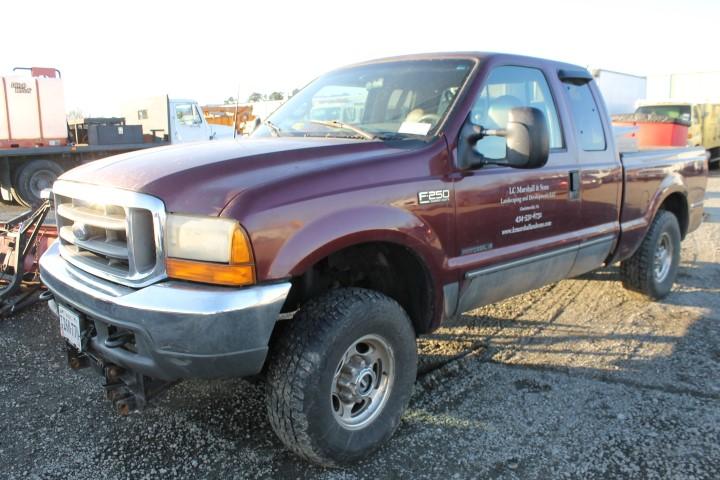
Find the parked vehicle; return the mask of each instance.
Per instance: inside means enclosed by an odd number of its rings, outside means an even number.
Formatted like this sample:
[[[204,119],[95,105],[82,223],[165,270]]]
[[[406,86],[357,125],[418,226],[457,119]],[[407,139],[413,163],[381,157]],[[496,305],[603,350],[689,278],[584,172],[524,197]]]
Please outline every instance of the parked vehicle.
[[[643,148],[664,147],[683,147],[687,145],[688,141],[689,122],[683,119],[654,114],[634,113],[633,114],[615,115],[611,116],[613,126],[622,127],[630,127],[634,128],[634,134],[638,146]]]
[[[234,128],[236,133],[233,137],[240,135],[248,135],[255,127],[257,117],[253,114],[253,110],[252,106],[244,105],[225,104],[223,105],[206,105],[201,107],[207,122],[211,125],[221,125],[227,127]]]
[[[171,100],[166,96],[155,97],[129,106],[125,118],[84,119],[68,128],[65,113],[63,86],[59,71],[52,68],[30,68],[31,76],[17,75],[2,78],[0,97],[0,195],[3,201],[14,201],[27,206],[40,204],[40,191],[50,187],[56,178],[64,171],[86,162],[119,153],[169,144],[232,136],[232,128],[209,126],[196,102],[191,100]]]
[[[334,466],[364,458],[393,434],[409,401],[416,377],[416,338],[463,312],[618,261],[624,286],[656,299],[668,295],[677,274],[681,240],[701,224],[708,163],[703,149],[685,148],[617,153],[607,112],[591,73],[579,66],[513,55],[460,53],[407,56],[359,64],[322,75],[277,110],[248,140],[169,147],[113,157],[66,172],[53,186],[60,239],[41,258],[41,278],[54,296],[49,308],[58,316],[72,368],[95,365],[102,371],[109,397],[122,414],[141,406],[158,390],[182,378],[267,375],[267,412],[273,429],[288,448],[310,461]],[[365,88],[363,115],[353,123],[313,118],[314,99],[332,87]]]
[[[676,100],[658,101],[645,100],[638,102],[636,113],[646,115],[659,115],[677,119],[689,125],[687,145],[705,148],[710,156],[710,163],[714,165],[720,164],[720,103],[699,103],[681,102]]]
[[[596,69],[591,71],[605,102],[609,115],[628,114],[633,112],[637,101],[647,98],[647,77],[601,69]]]

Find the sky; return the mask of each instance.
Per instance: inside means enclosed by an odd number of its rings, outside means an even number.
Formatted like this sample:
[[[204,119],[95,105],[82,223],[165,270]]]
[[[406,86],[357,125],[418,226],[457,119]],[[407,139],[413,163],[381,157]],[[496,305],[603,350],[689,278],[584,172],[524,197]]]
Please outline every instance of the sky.
[[[67,111],[79,109],[88,116],[119,115],[124,101],[160,94],[199,100],[200,104],[219,103],[231,96],[244,100],[253,92],[292,91],[324,72],[357,61],[408,53],[450,51],[494,51],[550,58],[587,66],[643,75],[720,70],[718,50],[720,0],[606,0],[602,1],[526,0],[487,1],[477,0],[408,1],[404,0],[296,1],[116,1],[31,0],[6,2],[0,22],[0,72],[7,74],[16,66],[57,67],[63,74]]]

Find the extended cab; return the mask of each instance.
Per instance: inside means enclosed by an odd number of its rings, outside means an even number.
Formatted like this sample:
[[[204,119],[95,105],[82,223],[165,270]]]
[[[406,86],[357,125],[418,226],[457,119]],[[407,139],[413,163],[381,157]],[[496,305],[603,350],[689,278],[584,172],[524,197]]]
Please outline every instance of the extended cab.
[[[53,186],[60,238],[41,259],[42,279],[54,296],[49,308],[58,315],[72,368],[94,365],[102,370],[109,397],[121,413],[143,405],[152,394],[182,378],[266,375],[268,419],[283,442],[300,456],[326,465],[361,459],[393,434],[407,405],[416,377],[416,338],[465,311],[618,261],[624,286],[658,299],[670,292],[678,267],[681,240],[701,224],[708,163],[704,150],[691,148],[617,153],[605,106],[591,75],[581,67],[546,60],[499,54],[464,53],[409,56],[358,64],[322,75],[280,108],[247,140],[166,147],[112,157],[66,172]]]

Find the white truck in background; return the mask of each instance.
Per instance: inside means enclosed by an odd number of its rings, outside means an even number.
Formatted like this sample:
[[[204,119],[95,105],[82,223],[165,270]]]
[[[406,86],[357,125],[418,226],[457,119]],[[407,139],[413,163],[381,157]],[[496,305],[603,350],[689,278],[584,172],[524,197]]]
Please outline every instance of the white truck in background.
[[[120,153],[163,145],[232,137],[232,128],[208,124],[196,100],[171,99],[164,95],[133,102],[124,108],[124,118],[86,118],[68,125],[65,112],[64,93],[60,72],[53,68],[15,68],[28,71],[30,75],[18,73],[0,78],[0,198],[4,201],[14,201],[27,206],[39,203],[42,189],[50,187],[61,173],[83,163]]]

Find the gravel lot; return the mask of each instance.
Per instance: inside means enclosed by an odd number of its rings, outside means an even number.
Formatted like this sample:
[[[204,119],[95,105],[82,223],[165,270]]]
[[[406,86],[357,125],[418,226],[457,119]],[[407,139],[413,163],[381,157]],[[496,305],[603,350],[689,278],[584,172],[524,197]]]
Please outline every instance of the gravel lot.
[[[707,222],[683,243],[683,259],[676,288],[661,304],[649,302],[621,288],[615,267],[563,282],[470,313],[419,341],[421,370],[413,400],[396,436],[371,459],[345,470],[325,470],[304,463],[284,450],[266,422],[261,384],[240,380],[183,382],[146,410],[123,418],[114,414],[93,371],[72,372],[66,367],[57,325],[42,305],[0,322],[0,478],[242,478],[246,477],[293,478],[720,478],[720,178],[715,170],[706,199]]]

